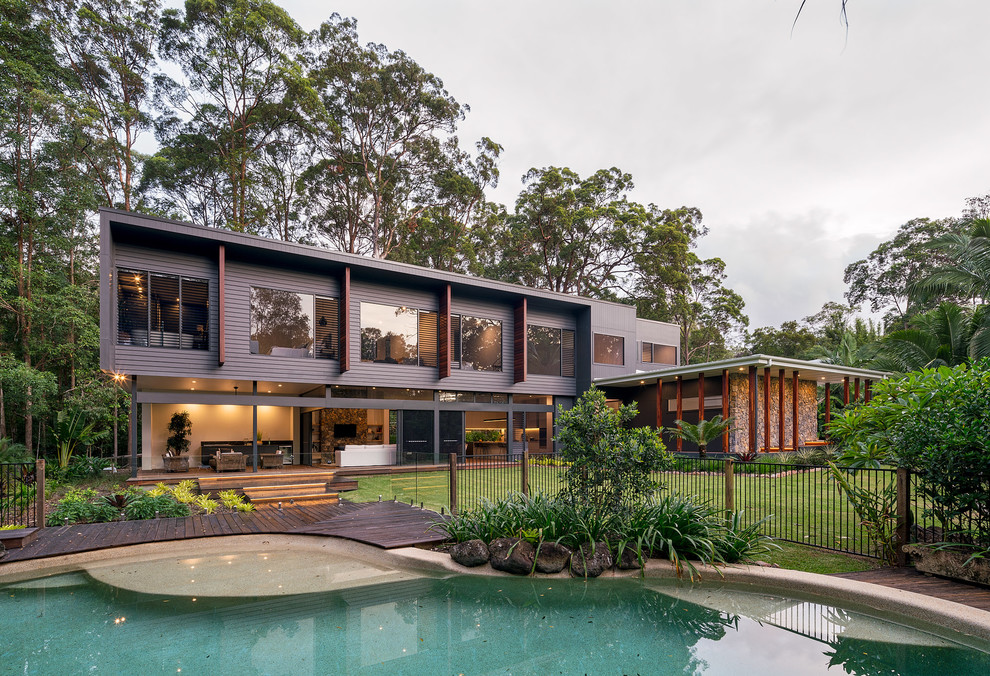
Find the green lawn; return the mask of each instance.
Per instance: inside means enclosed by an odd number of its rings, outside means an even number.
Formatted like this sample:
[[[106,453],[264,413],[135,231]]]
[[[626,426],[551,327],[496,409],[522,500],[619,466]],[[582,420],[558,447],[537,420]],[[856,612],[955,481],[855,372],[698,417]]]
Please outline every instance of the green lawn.
[[[853,572],[876,568],[880,565],[878,560],[855,556],[787,542],[777,542],[781,549],[756,557],[763,561],[777,564],[782,568],[822,574]]]
[[[745,520],[750,523],[772,514],[763,529],[765,533],[778,540],[822,545],[835,549],[864,554],[870,553],[868,540],[847,500],[837,489],[825,469],[775,474],[736,474],[735,479],[735,510],[743,510]],[[358,477],[359,489],[341,494],[344,499],[361,502],[396,499],[438,511],[449,511],[449,474],[445,471]],[[488,469],[462,469],[457,474],[459,510],[477,505],[483,497],[494,501],[521,488],[521,470],[519,465]],[[717,505],[724,505],[725,480],[723,473],[681,473],[667,472],[662,478],[667,490],[694,496]],[[529,479],[531,492],[555,493],[561,485],[563,468],[531,465]],[[786,567],[804,570],[799,561],[820,550],[802,547],[795,550],[788,547],[791,557],[777,562]],[[889,476],[885,474],[861,472],[856,475],[857,485],[876,490]],[[834,556],[846,558],[841,554],[822,553],[822,561]],[[856,563],[847,565],[867,565],[857,558]]]

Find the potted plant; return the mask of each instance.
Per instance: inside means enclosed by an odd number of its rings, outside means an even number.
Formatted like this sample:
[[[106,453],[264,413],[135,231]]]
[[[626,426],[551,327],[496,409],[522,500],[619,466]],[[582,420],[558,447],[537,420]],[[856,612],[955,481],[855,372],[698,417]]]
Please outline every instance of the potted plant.
[[[186,472],[189,468],[189,459],[181,454],[189,450],[190,442],[187,437],[191,434],[191,423],[188,411],[174,412],[167,427],[169,434],[166,444],[166,451],[163,455],[164,468],[168,472]]]

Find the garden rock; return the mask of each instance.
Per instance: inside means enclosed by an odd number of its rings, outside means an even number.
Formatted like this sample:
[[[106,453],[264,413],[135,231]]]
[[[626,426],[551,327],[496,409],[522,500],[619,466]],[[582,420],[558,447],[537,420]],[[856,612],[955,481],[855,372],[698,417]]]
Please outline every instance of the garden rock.
[[[613,557],[606,542],[600,542],[595,544],[587,543],[583,544],[571,557],[570,568],[571,575],[575,577],[597,577],[613,565]]]
[[[633,570],[642,568],[642,564],[635,549],[626,547],[623,551],[617,563],[617,568],[621,570]]]
[[[459,543],[453,546],[450,551],[450,555],[453,560],[461,565],[468,567],[474,567],[482,565],[488,562],[490,558],[490,552],[488,547],[482,539],[474,539]]]
[[[499,538],[488,544],[491,555],[490,561],[492,568],[506,572],[522,575],[527,575],[533,570],[535,555],[535,548],[530,542],[516,538]]]
[[[539,547],[536,559],[536,570],[541,573],[559,573],[567,566],[572,553],[568,547],[554,542],[543,542]]]

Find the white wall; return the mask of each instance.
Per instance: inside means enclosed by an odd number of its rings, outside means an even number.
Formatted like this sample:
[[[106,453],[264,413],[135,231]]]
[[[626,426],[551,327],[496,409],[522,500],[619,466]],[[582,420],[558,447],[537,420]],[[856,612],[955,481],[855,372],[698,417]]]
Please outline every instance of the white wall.
[[[252,406],[181,404],[143,404],[142,469],[161,469],[164,465],[162,459],[168,434],[167,427],[173,413],[185,410],[189,412],[192,425],[191,431],[189,456],[191,466],[195,466],[200,456],[200,446],[203,441],[251,441],[252,431]],[[263,435],[263,440],[295,440],[298,432],[297,425],[294,420],[297,416],[295,407],[258,406],[258,429]]]

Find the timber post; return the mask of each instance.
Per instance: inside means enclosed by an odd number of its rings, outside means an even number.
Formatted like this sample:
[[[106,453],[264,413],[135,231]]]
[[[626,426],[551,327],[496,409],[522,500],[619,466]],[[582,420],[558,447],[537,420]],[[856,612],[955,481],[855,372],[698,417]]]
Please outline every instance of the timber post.
[[[724,460],[724,501],[725,511],[729,513],[734,512],[734,478],[733,459],[729,457]]]
[[[45,503],[45,486],[46,482],[45,475],[45,459],[38,459],[35,464],[36,479],[35,486],[36,490],[35,503],[35,526],[40,528],[46,526]]]
[[[896,536],[896,565],[902,567],[908,565],[908,557],[902,547],[910,542],[910,470],[906,468],[897,468],[896,473],[896,511],[897,517]]]
[[[450,513],[453,515],[457,513],[457,453],[451,453],[449,456],[449,495]]]
[[[529,449],[523,451],[521,462],[521,491],[525,496],[529,497]]]

